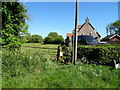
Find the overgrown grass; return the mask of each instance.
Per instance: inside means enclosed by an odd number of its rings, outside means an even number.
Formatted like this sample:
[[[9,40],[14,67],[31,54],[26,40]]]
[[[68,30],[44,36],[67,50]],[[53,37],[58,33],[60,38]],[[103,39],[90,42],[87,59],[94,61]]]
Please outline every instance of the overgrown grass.
[[[46,54],[42,54],[39,51],[31,52],[24,50],[18,51],[20,50],[12,51],[3,50],[2,65],[3,75],[2,73],[3,78],[2,85],[3,88],[117,88],[119,83],[118,80],[119,70],[115,69],[110,68],[112,67],[104,66],[100,66],[92,64],[93,65],[87,64],[82,64],[78,63],[74,66],[75,65],[66,65],[62,63],[57,62],[52,60],[51,56],[50,56]]]

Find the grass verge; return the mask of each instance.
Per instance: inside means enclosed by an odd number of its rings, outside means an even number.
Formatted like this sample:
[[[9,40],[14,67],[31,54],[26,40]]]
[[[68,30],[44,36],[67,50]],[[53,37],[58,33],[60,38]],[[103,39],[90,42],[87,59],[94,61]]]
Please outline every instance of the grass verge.
[[[100,66],[92,64],[81,64],[77,63],[74,67],[74,65],[66,65],[62,63],[57,62],[52,60],[51,56],[50,56],[46,54],[41,54],[41,52],[28,52],[21,50],[11,51],[3,50],[2,55],[3,53],[2,60],[2,68],[3,72],[2,74],[3,78],[2,85],[3,88],[117,88],[119,83],[118,78],[119,72],[120,70],[116,69],[112,69],[111,67],[105,66]]]

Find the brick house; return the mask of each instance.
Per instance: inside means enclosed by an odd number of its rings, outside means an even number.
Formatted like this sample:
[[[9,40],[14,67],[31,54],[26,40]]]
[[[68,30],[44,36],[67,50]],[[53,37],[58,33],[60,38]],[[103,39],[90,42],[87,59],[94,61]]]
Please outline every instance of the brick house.
[[[109,35],[101,39],[101,42],[106,42],[113,43],[117,42],[115,43],[120,43],[120,36],[117,34],[111,34],[113,35]]]
[[[77,34],[80,35],[90,35],[94,37],[97,41],[100,41],[101,36],[100,35],[92,25],[89,21],[89,19],[87,16],[85,23],[82,25],[78,25],[78,29]],[[72,32],[73,33],[67,33],[66,37],[67,37],[65,41],[67,43],[69,43],[69,45],[72,45],[72,38],[74,33],[74,29]]]

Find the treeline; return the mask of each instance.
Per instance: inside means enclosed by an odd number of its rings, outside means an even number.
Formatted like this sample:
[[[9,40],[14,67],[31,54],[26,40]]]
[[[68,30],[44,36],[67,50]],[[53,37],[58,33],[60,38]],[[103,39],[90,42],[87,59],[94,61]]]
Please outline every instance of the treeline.
[[[29,34],[26,36],[21,37],[24,39],[26,43],[37,43],[50,44],[60,44],[64,42],[64,38],[60,35],[59,35],[55,32],[50,32],[47,37],[44,38],[40,35],[31,35]]]

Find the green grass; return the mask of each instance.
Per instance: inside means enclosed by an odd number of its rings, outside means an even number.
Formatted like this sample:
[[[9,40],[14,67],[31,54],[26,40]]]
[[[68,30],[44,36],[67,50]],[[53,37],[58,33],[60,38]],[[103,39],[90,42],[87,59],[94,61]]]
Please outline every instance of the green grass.
[[[59,46],[56,44],[46,44],[34,43],[25,43],[21,46],[27,46],[36,47],[40,47],[53,48],[57,48]]]
[[[39,51],[36,51],[32,52],[31,50],[21,49],[21,51],[17,50],[15,51],[11,51],[3,50],[3,55],[2,62],[3,60],[2,68],[3,74],[2,83],[2,87],[5,88],[117,88],[118,86],[118,78],[119,72],[120,70],[116,69],[106,66],[101,66],[92,64],[81,64],[77,62],[78,63],[74,66],[75,65],[66,65],[62,63],[55,61],[54,62],[52,57],[51,59],[51,56],[46,53],[47,54],[43,54]]]
[[[35,51],[39,52],[50,55],[51,57],[55,57],[57,53],[57,49],[58,45],[52,44],[47,44],[33,43],[24,43],[21,48],[21,50],[27,51],[30,52],[37,52]],[[48,48],[52,48],[53,49],[48,49]],[[34,48],[34,47],[38,47],[38,48]],[[29,47],[24,47],[27,46]],[[39,48],[39,47],[40,47],[41,48]],[[46,48],[46,49],[45,50],[45,48]]]

